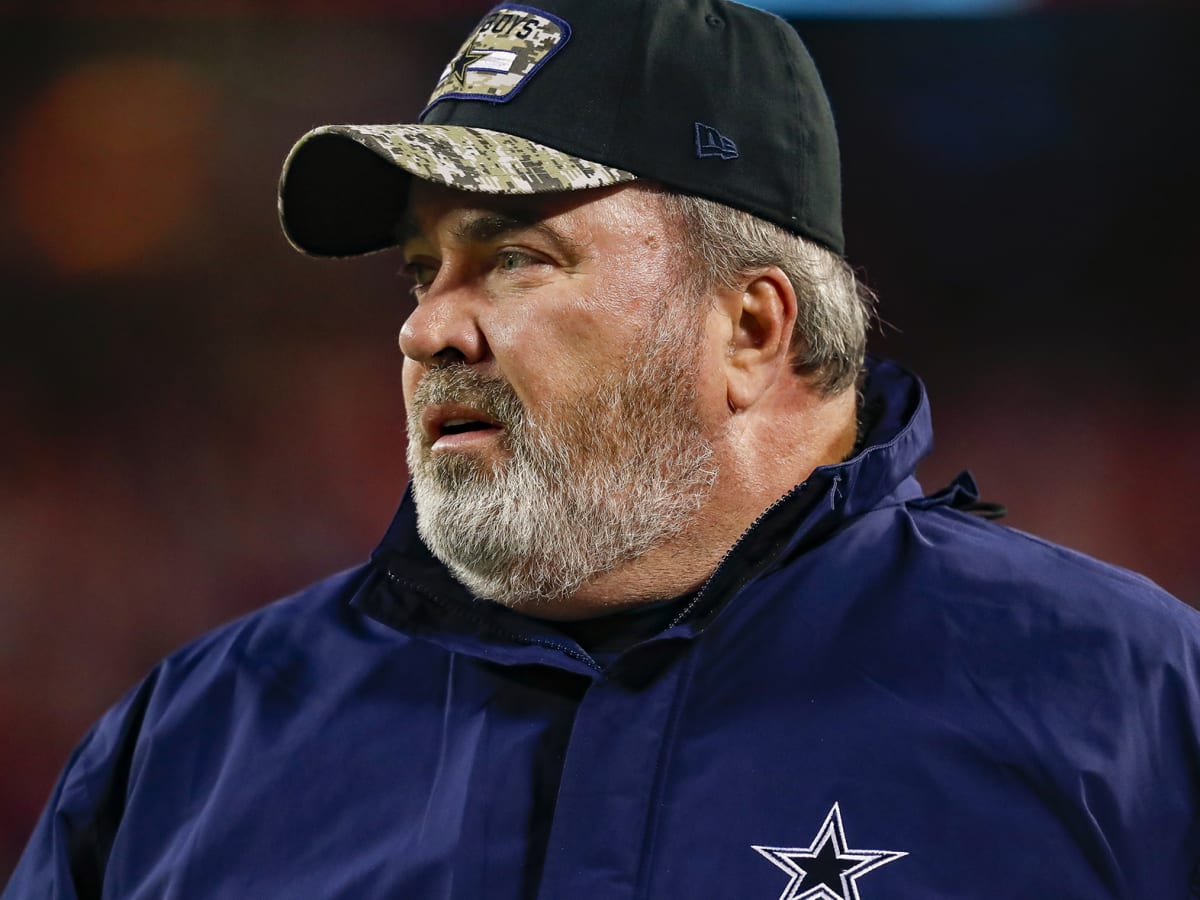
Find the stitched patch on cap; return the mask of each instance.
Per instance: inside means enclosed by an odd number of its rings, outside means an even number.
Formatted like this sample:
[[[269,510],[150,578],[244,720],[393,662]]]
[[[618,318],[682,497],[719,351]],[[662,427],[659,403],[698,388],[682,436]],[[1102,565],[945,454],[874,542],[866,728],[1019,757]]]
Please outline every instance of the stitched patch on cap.
[[[470,99],[501,103],[511,100],[547,60],[560,50],[570,37],[571,29],[567,22],[543,10],[516,4],[501,4],[486,15],[464,43],[442,73],[425,109],[444,99]]]

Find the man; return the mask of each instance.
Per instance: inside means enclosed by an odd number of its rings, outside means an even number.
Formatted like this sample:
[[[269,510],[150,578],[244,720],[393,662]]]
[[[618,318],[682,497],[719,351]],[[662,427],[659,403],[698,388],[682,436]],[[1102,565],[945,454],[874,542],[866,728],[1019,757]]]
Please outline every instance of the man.
[[[911,473],[930,442],[929,410],[919,382],[893,365],[863,359],[870,303],[843,259],[836,139],[825,96],[806,52],[790,28],[771,16],[717,0],[560,0],[539,6],[503,5],[484,18],[443,73],[419,125],[318,128],[292,150],[280,185],[283,226],[300,250],[330,257],[401,246],[418,304],[401,331],[412,487],[372,561],[218,631],[170,657],[95,727],[70,762],[5,896],[540,898],[1184,898],[1196,892],[1200,631],[1195,614],[1141,578],[983,521],[970,478],[925,497]]]

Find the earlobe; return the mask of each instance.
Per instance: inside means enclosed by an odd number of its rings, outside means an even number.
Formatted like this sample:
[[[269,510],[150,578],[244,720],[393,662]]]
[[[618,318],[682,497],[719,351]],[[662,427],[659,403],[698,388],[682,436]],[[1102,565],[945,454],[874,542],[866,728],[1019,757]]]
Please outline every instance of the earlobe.
[[[735,296],[729,296],[727,309],[733,320],[727,368],[727,389],[730,408],[739,411],[746,410],[761,398],[781,374],[790,370],[791,340],[797,313],[795,292],[789,280],[776,265],[752,274],[740,287]]]

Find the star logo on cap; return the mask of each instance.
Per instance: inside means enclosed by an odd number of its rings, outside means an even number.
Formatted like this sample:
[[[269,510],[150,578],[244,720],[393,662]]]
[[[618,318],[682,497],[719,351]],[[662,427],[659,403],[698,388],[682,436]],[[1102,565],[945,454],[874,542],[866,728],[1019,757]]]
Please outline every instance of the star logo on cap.
[[[467,70],[471,64],[489,56],[489,51],[467,46],[450,64],[449,68],[452,75],[460,86],[466,85]]]
[[[835,803],[814,839],[807,847],[787,848],[754,845],[753,849],[788,875],[791,879],[778,900],[861,900],[857,880],[872,871],[905,856],[907,852],[879,850],[850,849],[847,844],[839,806]]]

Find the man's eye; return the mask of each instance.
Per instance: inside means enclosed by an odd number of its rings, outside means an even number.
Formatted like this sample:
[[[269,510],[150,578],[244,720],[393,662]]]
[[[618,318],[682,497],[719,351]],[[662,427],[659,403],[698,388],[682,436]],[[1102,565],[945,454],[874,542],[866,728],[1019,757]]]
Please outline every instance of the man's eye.
[[[518,250],[503,250],[498,253],[498,268],[505,270],[513,270],[521,268],[525,266],[538,263],[540,260],[532,255]]]
[[[428,263],[420,261],[408,261],[403,265],[400,274],[412,282],[411,292],[416,296],[420,296],[433,281],[436,275],[436,267]]]

